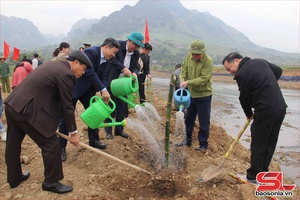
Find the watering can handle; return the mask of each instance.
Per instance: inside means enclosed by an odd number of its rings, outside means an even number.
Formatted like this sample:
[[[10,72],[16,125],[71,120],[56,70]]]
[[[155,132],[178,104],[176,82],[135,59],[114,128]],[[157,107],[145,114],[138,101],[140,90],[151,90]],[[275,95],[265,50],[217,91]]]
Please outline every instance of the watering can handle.
[[[132,79],[136,79],[133,81],[137,81],[137,76],[132,76],[134,75],[130,76]]]
[[[184,87],[180,87],[180,95],[182,101],[182,99]]]
[[[112,104],[113,105],[111,109],[114,110],[116,109],[116,105],[114,101],[111,99],[110,100],[110,101]]]
[[[90,105],[93,103],[94,99],[98,98],[96,99],[103,101],[102,97],[97,96],[93,96],[90,100]],[[112,103],[112,108],[111,109],[112,111],[116,109],[116,105],[114,101],[111,99],[110,98],[110,102]]]
[[[93,102],[94,100],[95,99],[97,98],[99,101],[101,99],[102,101],[101,97],[97,96],[93,96],[90,100],[90,105],[89,103],[90,107]]]

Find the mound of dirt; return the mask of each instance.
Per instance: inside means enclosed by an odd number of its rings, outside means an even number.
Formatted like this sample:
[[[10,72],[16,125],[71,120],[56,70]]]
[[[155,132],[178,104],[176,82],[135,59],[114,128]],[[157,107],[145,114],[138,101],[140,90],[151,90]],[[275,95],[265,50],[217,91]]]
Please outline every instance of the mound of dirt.
[[[193,135],[193,147],[175,147],[174,144],[182,140],[182,134],[175,138],[174,131],[176,124],[176,111],[172,105],[170,125],[171,131],[170,142],[169,162],[166,166],[165,160],[164,149],[166,124],[167,90],[153,84],[153,100],[152,104],[161,118],[160,120],[153,120],[141,122],[136,119],[136,111],[131,108],[128,119],[130,125],[124,129],[130,136],[129,140],[117,136],[110,140],[105,139],[105,133],[103,129],[99,129],[100,140],[108,145],[104,152],[136,167],[134,168],[106,157],[82,147],[78,148],[68,143],[67,150],[67,161],[62,163],[65,177],[61,183],[73,185],[74,191],[70,193],[61,195],[43,191],[41,187],[44,178],[43,173],[43,164],[40,149],[27,135],[22,145],[22,156],[27,156],[31,162],[22,165],[23,171],[31,171],[31,177],[15,189],[11,189],[6,181],[6,166],[4,157],[5,143],[0,141],[0,177],[1,199],[110,199],[128,199],[132,200],[139,199],[216,199],[256,199],[253,186],[244,184],[229,176],[229,172],[244,174],[249,165],[250,152],[240,144],[237,145],[222,167],[222,173],[210,181],[202,183],[198,181],[200,173],[211,165],[219,165],[233,140],[221,127],[211,124],[208,152],[204,154],[194,150],[198,147],[197,134],[199,127],[197,122]],[[81,142],[88,144],[87,129],[78,114],[84,111],[80,102],[77,107],[77,120]],[[281,171],[278,163],[272,161],[270,171]],[[298,186],[293,192],[294,197],[288,199],[297,199],[300,195]],[[148,124],[145,130],[133,127],[139,123],[137,127]],[[155,140],[149,140],[148,130]],[[284,180],[285,184],[292,183],[288,180]]]

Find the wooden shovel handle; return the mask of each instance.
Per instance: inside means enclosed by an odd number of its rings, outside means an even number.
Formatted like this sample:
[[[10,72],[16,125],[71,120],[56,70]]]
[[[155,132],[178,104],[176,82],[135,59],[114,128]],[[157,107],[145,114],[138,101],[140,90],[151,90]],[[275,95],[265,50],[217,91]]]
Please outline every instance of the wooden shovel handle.
[[[234,140],[231,145],[227,152],[226,151],[225,157],[228,158],[230,153],[238,142],[240,138],[243,134],[246,129],[253,118],[252,116],[251,118],[247,119],[246,123],[244,125]]]
[[[92,151],[105,157],[120,163],[128,167],[135,169],[139,171],[147,174],[153,176],[154,174],[137,166],[124,161],[111,155],[97,149],[85,144],[81,142],[79,142],[80,146],[81,146]],[[67,140],[69,140],[69,137],[59,132],[56,132],[57,135]]]

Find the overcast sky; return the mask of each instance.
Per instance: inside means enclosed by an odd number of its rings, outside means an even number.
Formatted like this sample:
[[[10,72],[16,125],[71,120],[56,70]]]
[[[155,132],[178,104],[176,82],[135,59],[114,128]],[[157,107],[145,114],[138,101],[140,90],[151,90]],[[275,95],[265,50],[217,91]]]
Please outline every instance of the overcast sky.
[[[232,27],[246,35],[251,41],[260,46],[274,49],[286,52],[295,52],[300,53],[299,29],[300,25],[299,18],[299,8],[300,10],[299,0],[268,1],[250,0],[236,1],[192,0],[180,0],[184,7],[188,9],[195,9],[201,12],[205,11],[210,13]],[[119,1],[109,0],[100,0],[89,1],[71,0],[41,1],[36,0],[32,1],[0,0],[0,13],[8,17],[13,16],[30,20],[38,28],[41,33],[57,35],[62,34],[67,35],[73,25],[82,18],[91,19],[98,19],[120,9],[126,5],[134,6],[139,1],[135,0],[128,1],[124,0]],[[151,23],[149,20],[149,32],[151,38]]]

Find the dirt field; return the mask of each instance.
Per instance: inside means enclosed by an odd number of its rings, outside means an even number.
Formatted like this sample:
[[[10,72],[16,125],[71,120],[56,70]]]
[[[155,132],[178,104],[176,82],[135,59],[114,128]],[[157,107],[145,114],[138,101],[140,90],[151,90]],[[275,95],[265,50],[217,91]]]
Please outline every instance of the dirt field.
[[[279,84],[281,88],[290,89],[295,89],[299,90],[300,88],[300,82],[284,81],[279,80]],[[233,80],[233,76],[216,76],[217,75],[213,76],[213,81],[230,82],[231,82],[236,84],[235,80]],[[282,76],[300,76],[300,69],[296,69],[292,70],[283,70],[283,72]],[[218,69],[213,72],[220,74],[226,74],[228,75],[228,73],[227,71]]]
[[[67,161],[63,163],[65,177],[61,182],[73,185],[74,191],[70,193],[61,195],[43,191],[41,187],[43,180],[43,165],[40,150],[30,138],[26,137],[22,145],[22,154],[29,157],[31,163],[22,165],[24,171],[31,171],[31,177],[15,189],[11,189],[6,181],[6,167],[4,157],[5,143],[0,141],[0,186],[1,192],[0,199],[107,199],[123,199],[138,200],[149,199],[153,200],[162,199],[175,199],[179,200],[196,199],[257,199],[254,194],[255,189],[252,185],[244,184],[229,176],[229,172],[244,174],[249,165],[250,152],[239,144],[235,148],[222,167],[223,172],[209,182],[201,183],[197,180],[202,171],[212,164],[216,165],[220,163],[233,140],[223,129],[212,124],[209,141],[209,149],[205,155],[194,150],[197,146],[197,132],[199,127],[197,123],[193,136],[193,147],[174,148],[174,143],[180,141],[181,137],[175,138],[174,133],[170,137],[170,162],[168,166],[157,164],[157,157],[153,156],[154,152],[153,145],[145,140],[145,133],[136,129],[125,128],[126,132],[130,134],[130,139],[124,139],[118,136],[111,140],[106,140],[104,129],[99,129],[101,140],[109,145],[105,152],[124,161],[136,165],[138,169],[133,169],[82,147],[77,148],[69,143],[67,147]],[[155,138],[159,147],[164,148],[164,140],[166,120],[166,113],[167,101],[161,96],[167,94],[167,90],[163,92],[158,88],[153,87],[153,105],[161,117],[161,121],[149,121],[155,131]],[[86,126],[77,115],[78,126],[81,142],[88,143]],[[173,106],[170,124],[172,134],[174,132],[176,119],[176,112]],[[272,161],[270,171],[281,171],[278,163]],[[300,193],[299,186],[293,192],[293,197],[288,199],[300,199]],[[135,110],[130,112],[129,119],[135,119]],[[79,103],[78,108],[79,113],[84,112],[82,107]],[[152,73],[156,76],[170,76],[159,73]],[[148,174],[139,169],[143,169],[156,175]],[[227,77],[223,77],[225,81],[232,81]],[[290,181],[285,179],[284,183],[289,185]]]

